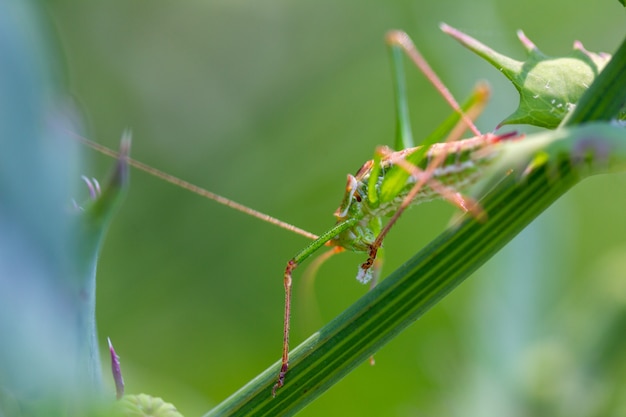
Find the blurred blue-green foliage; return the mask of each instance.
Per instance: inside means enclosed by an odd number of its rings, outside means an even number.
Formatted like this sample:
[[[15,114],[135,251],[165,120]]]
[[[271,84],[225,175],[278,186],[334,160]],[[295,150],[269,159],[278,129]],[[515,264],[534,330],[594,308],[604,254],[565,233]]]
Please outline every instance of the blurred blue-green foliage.
[[[417,1],[373,2],[285,1],[131,1],[83,2],[52,0],[45,3],[64,54],[68,86],[85,121],[84,135],[115,148],[124,127],[133,129],[133,157],[316,233],[330,227],[347,175],[372,156],[376,144],[392,144],[394,121],[390,69],[382,35],[390,28],[405,29],[457,97],[467,96],[476,80],[487,79],[494,89],[493,100],[478,125],[487,132],[517,107],[516,92],[499,73],[437,30],[442,20],[514,57],[524,58],[514,34],[519,27],[548,55],[567,54],[577,38],[591,51],[614,51],[624,34],[623,10],[616,0],[575,4],[566,0],[510,2],[444,0],[427,4]],[[626,259],[625,176],[594,177],[574,189],[470,280],[376,356],[376,367],[365,364],[304,411],[302,415],[341,415],[386,416],[442,415],[609,415],[605,411],[625,408],[618,386],[626,380],[624,365],[618,366],[623,333]],[[172,402],[187,416],[200,415],[279,358],[283,307],[282,272],[286,261],[307,242],[302,239],[134,171],[130,193],[106,240],[99,267],[97,316],[102,346],[110,335],[121,358],[129,393],[147,392]],[[353,279],[362,256],[345,254],[329,261],[319,272],[313,295],[295,278],[294,346],[367,290]],[[386,271],[392,270],[444,228],[454,209],[437,201],[407,212],[386,241]],[[415,138],[428,134],[451,111],[415,69],[407,69]],[[110,161],[86,149],[86,176],[102,175]]]
[[[79,209],[71,203],[75,194],[74,179],[78,177],[78,143],[66,139],[67,127],[71,124],[65,106],[68,99],[59,84],[59,68],[47,21],[31,1],[15,2],[0,1],[0,171],[0,416],[66,415],[66,404],[71,401],[73,409],[79,409],[81,402],[98,393],[101,387],[100,368],[93,318],[95,298],[86,265],[77,254],[76,224],[80,221]]]

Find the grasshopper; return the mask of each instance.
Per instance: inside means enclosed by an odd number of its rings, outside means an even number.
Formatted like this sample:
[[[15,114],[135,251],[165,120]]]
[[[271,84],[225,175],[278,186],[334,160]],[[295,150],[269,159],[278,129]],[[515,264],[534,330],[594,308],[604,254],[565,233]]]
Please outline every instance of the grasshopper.
[[[277,381],[272,390],[274,397],[279,388],[283,386],[289,366],[289,343],[292,277],[294,269],[324,245],[333,247],[330,253],[339,253],[346,250],[367,253],[369,258],[359,267],[356,278],[359,282],[376,284],[382,262],[379,252],[385,237],[404,211],[410,206],[442,197],[482,221],[487,217],[476,201],[460,194],[458,190],[468,187],[480,178],[482,171],[497,154],[497,143],[504,139],[511,139],[515,134],[481,134],[473,122],[485,106],[489,93],[486,85],[479,85],[471,99],[463,106],[459,105],[419,52],[406,33],[399,31],[390,31],[385,38],[391,50],[394,78],[397,113],[397,135],[396,146],[402,150],[394,151],[386,147],[378,147],[373,160],[366,161],[354,175],[348,175],[346,189],[342,203],[335,212],[336,224],[298,253],[288,262],[284,274],[285,301],[282,364]],[[406,99],[402,66],[402,54],[406,54],[441,94],[455,112],[442,126],[439,130],[418,147],[413,146]],[[458,141],[464,131],[469,128],[476,136]],[[446,136],[446,142],[433,143]],[[392,217],[383,226],[383,218]]]
[[[289,260],[284,270],[283,281],[285,296],[281,367],[272,391],[273,397],[284,384],[289,367],[289,344],[293,272],[303,262],[323,246],[333,247],[323,258],[345,251],[365,253],[369,257],[359,267],[356,278],[362,283],[376,284],[382,265],[382,244],[385,237],[404,211],[410,206],[442,197],[481,221],[487,218],[477,201],[461,194],[459,190],[466,188],[480,179],[484,168],[497,156],[499,141],[516,137],[515,133],[499,135],[490,133],[482,134],[473,123],[485,106],[489,93],[487,85],[478,85],[470,99],[460,106],[455,99],[424,59],[406,33],[392,30],[385,37],[391,53],[397,117],[396,151],[386,147],[378,147],[373,159],[365,162],[354,175],[348,174],[344,198],[334,214],[336,221],[335,225],[319,236],[238,203],[132,159],[127,160],[130,165],[164,180],[239,211],[311,239],[310,243]],[[404,54],[414,63],[455,112],[420,146],[414,146],[412,137],[404,82],[403,63]],[[80,141],[102,153],[115,157],[118,153],[79,136]],[[475,135],[468,139],[459,139],[468,128]],[[385,225],[383,220],[390,216]]]

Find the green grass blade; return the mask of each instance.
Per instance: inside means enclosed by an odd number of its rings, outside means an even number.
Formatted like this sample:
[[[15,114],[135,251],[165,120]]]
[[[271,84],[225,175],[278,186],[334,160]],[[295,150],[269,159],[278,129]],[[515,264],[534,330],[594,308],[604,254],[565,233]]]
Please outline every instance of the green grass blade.
[[[393,75],[392,79],[396,106],[396,135],[395,146],[396,150],[407,148],[415,146],[412,133],[408,103],[406,92],[407,92],[403,61],[404,52],[400,46],[396,45],[391,45],[390,51]]]

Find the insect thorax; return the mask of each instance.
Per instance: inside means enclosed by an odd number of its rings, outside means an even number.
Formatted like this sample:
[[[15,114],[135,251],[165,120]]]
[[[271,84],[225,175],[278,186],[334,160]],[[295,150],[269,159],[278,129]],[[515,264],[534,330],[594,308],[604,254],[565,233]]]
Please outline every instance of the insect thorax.
[[[382,228],[383,218],[395,213],[415,184],[437,155],[446,154],[443,162],[431,171],[430,178],[454,192],[465,189],[475,183],[480,176],[485,166],[491,162],[496,152],[486,152],[488,146],[495,142],[494,136],[489,135],[450,143],[442,143],[433,145],[423,158],[415,164],[420,171],[415,175],[407,175],[407,179],[401,189],[389,199],[382,198],[381,190],[387,174],[393,169],[403,169],[393,162],[399,158],[410,159],[412,154],[418,151],[419,147],[392,153],[381,160],[377,178],[375,182],[375,199],[369,195],[370,174],[373,172],[374,160],[367,161],[354,175],[348,175],[346,190],[342,203],[334,214],[338,222],[354,219],[356,224],[336,236],[331,242],[348,250],[366,253]],[[415,205],[442,197],[430,187],[427,181],[410,204]]]

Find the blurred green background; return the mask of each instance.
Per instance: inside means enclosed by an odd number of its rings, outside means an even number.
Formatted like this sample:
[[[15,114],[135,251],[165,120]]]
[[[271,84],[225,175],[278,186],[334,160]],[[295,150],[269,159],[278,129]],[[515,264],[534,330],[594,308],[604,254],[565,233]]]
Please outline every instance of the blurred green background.
[[[613,52],[624,36],[624,10],[616,0],[573,2],[564,0],[511,2],[443,0],[436,2],[404,1],[170,1],[111,0],[104,2],[49,1],[40,3],[51,20],[51,36],[57,38],[68,86],[85,127],[78,133],[115,148],[124,128],[132,128],[134,158],[319,234],[331,225],[345,185],[345,177],[372,156],[376,145],[393,143],[394,127],[391,76],[383,35],[391,28],[405,29],[457,98],[467,96],[476,80],[487,79],[493,87],[493,100],[478,125],[487,132],[516,108],[516,93],[499,73],[437,30],[439,21],[449,24],[518,59],[525,57],[514,32],[521,28],[548,55],[568,54],[574,40],[581,40],[589,50]],[[616,175],[588,179],[565,196],[499,255],[427,315],[376,355],[376,366],[363,365],[302,412],[302,416],[337,415],[387,416],[604,415],[626,411],[624,355],[626,272],[626,176]],[[129,393],[146,392],[172,402],[187,416],[199,416],[280,358],[283,304],[282,268],[307,241],[133,170],[131,190],[108,235],[99,265],[97,313],[101,346],[111,337],[120,355]],[[319,272],[313,294],[296,278],[292,345],[296,345],[367,291],[353,279],[362,256],[347,253],[329,261]],[[407,212],[386,241],[386,272],[391,271],[443,229],[455,210],[446,203],[434,202]],[[451,111],[416,69],[408,69],[415,138],[424,137]],[[85,175],[102,177],[112,161],[85,148]]]

